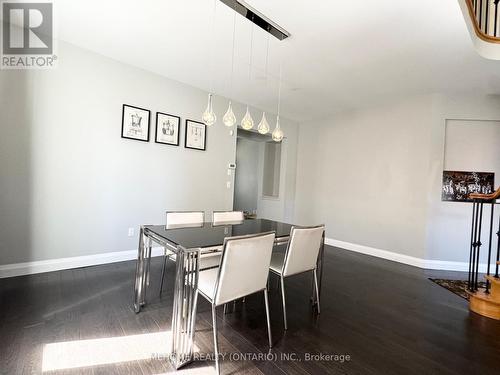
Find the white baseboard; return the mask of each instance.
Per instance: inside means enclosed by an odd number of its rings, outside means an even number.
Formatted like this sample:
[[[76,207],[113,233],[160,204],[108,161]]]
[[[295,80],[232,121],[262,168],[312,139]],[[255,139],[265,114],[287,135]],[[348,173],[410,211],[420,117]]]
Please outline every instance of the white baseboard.
[[[464,262],[443,261],[439,260],[432,260],[414,257],[393,252],[357,244],[352,243],[329,238],[325,238],[325,244],[352,251],[393,261],[425,269],[456,271],[461,271],[468,272],[468,263]],[[479,272],[485,273],[487,269],[487,264],[479,264]]]
[[[45,260],[5,265],[0,265],[0,278],[19,276],[68,269],[98,265],[137,259],[137,250],[128,250],[130,251],[111,252],[92,255]],[[327,237],[324,242],[329,245],[356,252],[389,260],[425,269],[460,271],[468,271],[468,263],[464,262],[456,262],[436,260],[429,260],[396,253],[389,251],[366,246],[333,239]],[[152,256],[159,256],[163,254],[163,248],[159,247],[154,247],[152,251]],[[486,272],[486,264],[480,264],[479,268],[480,272]]]
[[[92,255],[45,260],[4,265],[0,265],[0,278],[19,276],[47,272],[98,265],[137,259],[137,250],[130,250],[128,251],[124,251],[104,253]],[[152,252],[152,256],[158,256],[162,255],[164,251],[162,247],[153,247]]]

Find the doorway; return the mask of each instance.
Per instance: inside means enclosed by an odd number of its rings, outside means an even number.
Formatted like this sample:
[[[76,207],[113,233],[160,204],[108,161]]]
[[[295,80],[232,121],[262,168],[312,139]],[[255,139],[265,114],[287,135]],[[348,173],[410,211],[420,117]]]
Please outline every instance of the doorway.
[[[236,156],[236,163],[234,197],[234,210],[243,211],[247,217],[254,217],[258,215],[259,208],[261,199],[279,199],[280,191],[281,159],[281,143],[274,142],[269,135],[262,135],[255,132],[238,129],[237,133]]]

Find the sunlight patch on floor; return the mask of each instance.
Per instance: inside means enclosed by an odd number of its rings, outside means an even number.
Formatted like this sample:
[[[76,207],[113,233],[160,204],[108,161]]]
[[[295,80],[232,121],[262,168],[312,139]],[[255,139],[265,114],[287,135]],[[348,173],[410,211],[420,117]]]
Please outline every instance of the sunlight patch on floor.
[[[152,358],[156,354],[166,354],[170,349],[170,341],[171,335],[170,331],[117,337],[91,339],[52,343],[44,345],[42,363],[42,372],[93,366],[140,360],[147,360]]]

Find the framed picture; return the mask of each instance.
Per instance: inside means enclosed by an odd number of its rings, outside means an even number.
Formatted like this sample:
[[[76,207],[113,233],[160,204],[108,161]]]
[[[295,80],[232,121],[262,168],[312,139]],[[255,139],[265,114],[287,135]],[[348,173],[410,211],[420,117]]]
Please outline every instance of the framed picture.
[[[159,112],[156,112],[156,133],[155,142],[158,143],[173,145],[178,146],[179,144],[179,139],[180,117]]]
[[[449,171],[443,171],[442,194],[442,201],[471,202],[473,201],[469,198],[469,194],[473,193],[486,194],[491,194],[494,190],[494,173],[488,172]]]
[[[191,120],[186,120],[185,135],[185,148],[201,150],[206,151],[206,125],[200,122],[195,121]]]
[[[137,140],[142,141],[149,142],[150,111],[145,109],[124,104],[122,111],[122,124],[121,137],[124,138]]]

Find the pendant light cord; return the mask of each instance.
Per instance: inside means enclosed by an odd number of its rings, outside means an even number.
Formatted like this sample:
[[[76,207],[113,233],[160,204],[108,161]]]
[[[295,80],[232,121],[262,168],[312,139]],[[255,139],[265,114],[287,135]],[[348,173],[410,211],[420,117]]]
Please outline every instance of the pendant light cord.
[[[283,61],[283,54],[281,49],[280,47],[280,52],[279,59],[280,63],[279,68],[279,77],[278,96],[278,101],[277,116],[276,129],[280,129],[280,125],[279,121],[280,115],[281,99],[282,81]]]
[[[266,60],[265,68],[266,82],[266,89],[268,85],[268,69],[269,51],[269,34],[267,37]]]
[[[210,53],[210,69],[211,73],[210,84],[210,93],[213,93],[214,79],[214,50],[213,46],[215,35],[215,20],[216,16],[217,0],[214,0],[213,5],[212,27],[211,34],[212,43],[212,47]]]
[[[252,22],[251,29],[251,33],[250,46],[249,63],[249,81],[251,81],[251,73],[252,63],[253,45],[253,35],[254,31],[253,24]]]
[[[279,80],[278,99],[278,105],[277,114],[278,120],[280,115],[281,97],[282,79],[282,61],[280,61],[280,69]],[[279,127],[279,122],[277,124]]]
[[[232,51],[231,68],[230,87],[230,94],[232,97],[233,91],[233,84],[234,66],[234,62],[235,42],[235,37],[236,17],[236,12],[233,8],[234,13],[233,22],[233,26],[232,45]]]

